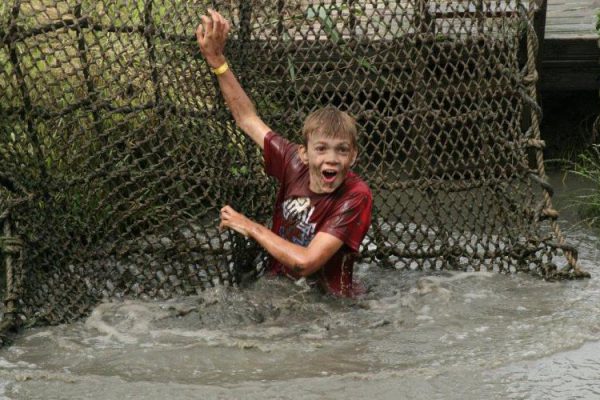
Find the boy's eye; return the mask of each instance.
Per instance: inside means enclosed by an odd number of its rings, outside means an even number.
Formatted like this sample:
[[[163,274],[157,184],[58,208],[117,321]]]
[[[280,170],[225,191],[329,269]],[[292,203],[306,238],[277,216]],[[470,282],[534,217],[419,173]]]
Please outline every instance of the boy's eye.
[[[318,152],[322,152],[325,151],[325,147],[323,146],[318,146],[314,149]]]
[[[350,151],[351,150],[347,147],[340,147],[342,148],[338,148],[338,152],[342,154],[348,154]]]

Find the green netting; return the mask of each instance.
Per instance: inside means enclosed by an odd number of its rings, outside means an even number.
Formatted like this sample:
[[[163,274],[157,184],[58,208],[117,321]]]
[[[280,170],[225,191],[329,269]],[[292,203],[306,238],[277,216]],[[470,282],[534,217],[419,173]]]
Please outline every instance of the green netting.
[[[3,227],[0,248],[7,278],[7,315],[29,323],[58,323],[82,316],[101,298],[129,296],[167,297],[194,293],[212,285],[235,284],[243,274],[262,269],[262,257],[255,245],[217,228],[220,207],[226,203],[267,224],[274,198],[274,184],[263,175],[261,155],[233,124],[210,70],[200,55],[193,32],[209,5],[221,11],[234,25],[227,48],[228,60],[268,124],[289,138],[298,139],[303,117],[320,106],[334,104],[357,118],[361,132],[358,173],[370,184],[376,199],[372,226],[363,245],[363,259],[399,269],[451,269],[531,272],[547,278],[585,276],[576,263],[576,250],[565,244],[557,225],[544,172],[535,89],[535,56],[537,44],[532,24],[536,3],[517,0],[334,0],[192,1],[170,0],[104,1],[3,1],[0,5],[0,218]]]

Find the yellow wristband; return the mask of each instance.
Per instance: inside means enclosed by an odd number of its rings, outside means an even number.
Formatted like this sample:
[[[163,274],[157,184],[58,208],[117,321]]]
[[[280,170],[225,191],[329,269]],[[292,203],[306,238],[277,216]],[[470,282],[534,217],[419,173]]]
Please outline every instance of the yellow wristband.
[[[211,70],[216,75],[218,76],[221,75],[226,72],[229,68],[227,61],[220,66]]]

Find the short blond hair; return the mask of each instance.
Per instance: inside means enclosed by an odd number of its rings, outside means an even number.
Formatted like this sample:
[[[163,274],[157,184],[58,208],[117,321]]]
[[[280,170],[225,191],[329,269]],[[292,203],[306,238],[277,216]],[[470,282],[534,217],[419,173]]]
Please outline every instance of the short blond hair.
[[[327,138],[337,138],[350,139],[351,144],[355,150],[358,150],[358,144],[356,120],[347,113],[333,106],[326,106],[315,111],[308,115],[304,122],[302,132],[304,145],[307,145],[309,139],[312,135],[317,133]]]

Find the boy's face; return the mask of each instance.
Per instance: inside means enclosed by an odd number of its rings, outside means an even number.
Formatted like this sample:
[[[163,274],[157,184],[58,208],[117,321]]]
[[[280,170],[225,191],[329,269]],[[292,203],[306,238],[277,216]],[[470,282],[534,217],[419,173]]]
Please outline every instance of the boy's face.
[[[310,136],[306,147],[300,146],[300,156],[303,162],[308,165],[311,191],[318,194],[327,193],[331,193],[337,189],[343,182],[347,174],[355,160],[357,155],[357,151],[354,147],[349,139],[333,138],[328,138],[324,137],[318,133],[315,133]]]

